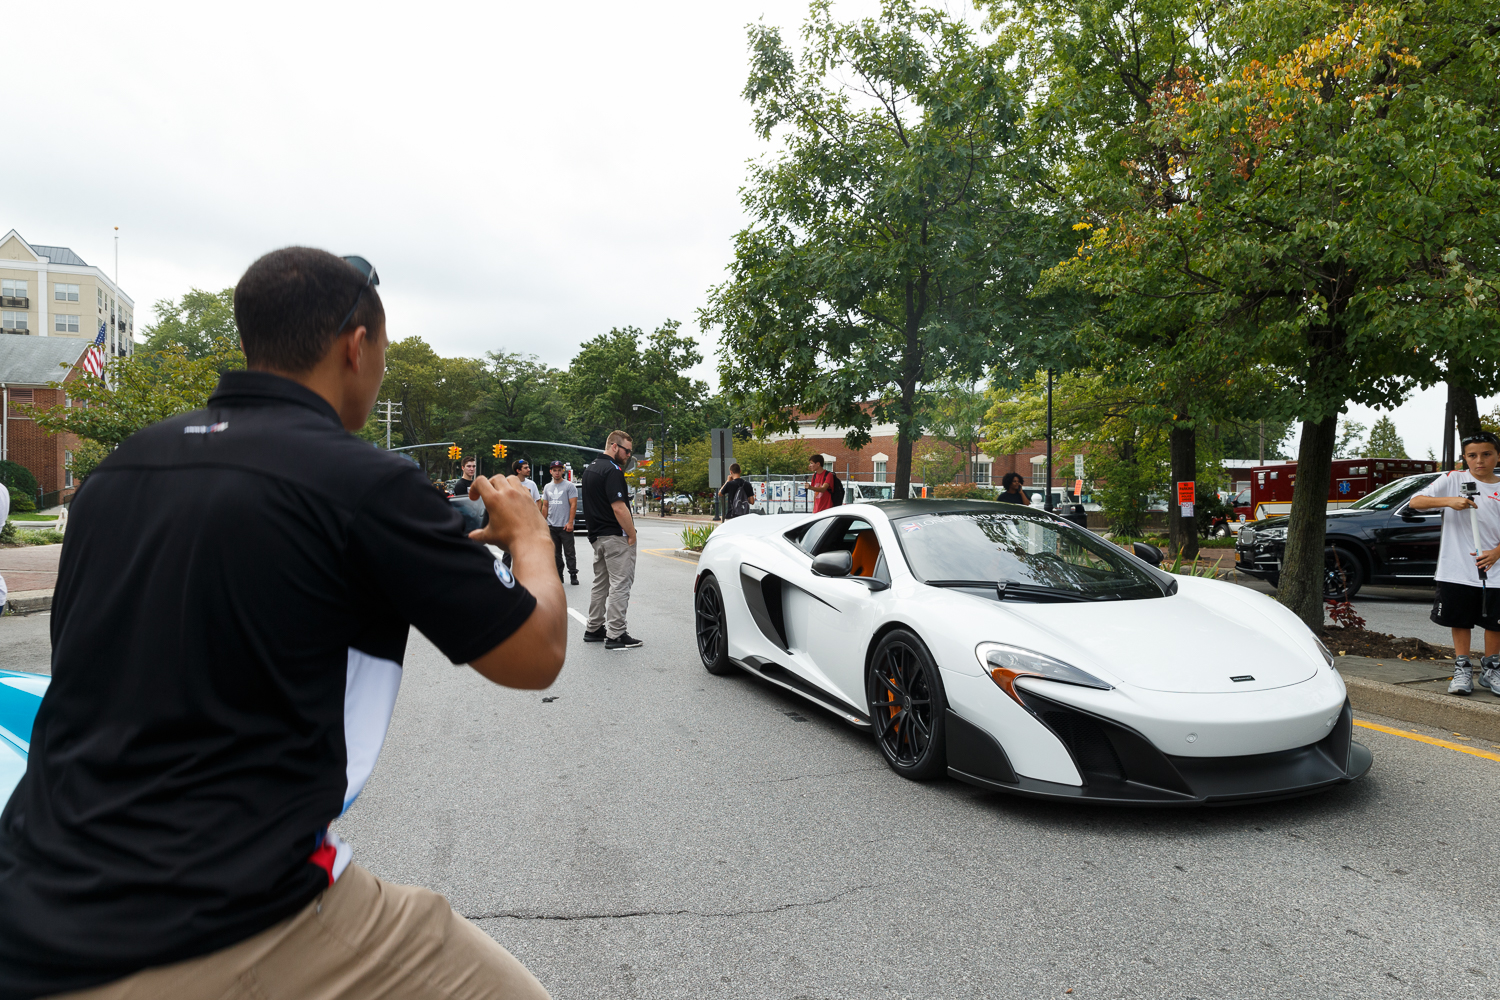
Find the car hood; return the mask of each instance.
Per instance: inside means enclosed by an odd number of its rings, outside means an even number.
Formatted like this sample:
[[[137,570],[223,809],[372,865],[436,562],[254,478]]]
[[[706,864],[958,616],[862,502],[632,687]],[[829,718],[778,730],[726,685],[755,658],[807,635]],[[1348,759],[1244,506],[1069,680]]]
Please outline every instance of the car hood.
[[[1178,594],[1157,599],[1082,603],[1020,604],[985,602],[1012,621],[994,641],[1011,642],[1064,660],[1117,685],[1170,693],[1226,693],[1262,691],[1307,681],[1325,664],[1312,635],[1291,612],[1260,593],[1226,583],[1180,576]],[[1247,676],[1253,680],[1235,681],[1231,678]],[[965,595],[968,601],[986,600]]]

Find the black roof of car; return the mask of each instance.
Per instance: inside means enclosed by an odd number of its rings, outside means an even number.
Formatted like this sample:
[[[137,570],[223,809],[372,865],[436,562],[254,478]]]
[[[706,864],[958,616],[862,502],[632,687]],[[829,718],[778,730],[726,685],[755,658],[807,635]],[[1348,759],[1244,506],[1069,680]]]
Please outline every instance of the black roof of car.
[[[891,519],[920,514],[971,512],[1008,513],[1028,513],[1039,516],[1056,517],[1055,513],[1050,514],[1040,509],[1007,502],[964,499],[917,499],[865,501],[869,506],[879,508]]]

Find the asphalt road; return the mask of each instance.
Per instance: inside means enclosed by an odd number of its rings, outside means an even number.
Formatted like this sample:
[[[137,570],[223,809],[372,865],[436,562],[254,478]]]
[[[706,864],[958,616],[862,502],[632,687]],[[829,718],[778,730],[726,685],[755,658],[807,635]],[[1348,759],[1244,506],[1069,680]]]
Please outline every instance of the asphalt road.
[[[1500,763],[1361,729],[1377,760],[1365,781],[1309,800],[1193,812],[1085,809],[1019,800],[948,781],[918,786],[888,772],[870,740],[817,710],[747,677],[712,678],[697,663],[691,636],[690,591],[695,565],[642,552],[629,622],[646,647],[614,653],[583,642],[575,621],[568,665],[552,691],[530,694],[492,687],[415,636],[386,750],[364,795],[339,827],[360,861],[384,877],[436,887],[531,967],[556,997],[1048,997],[1287,997],[1500,996],[1500,960],[1489,937],[1494,897],[1484,845],[1500,817]],[[647,524],[641,548],[668,550],[675,531]],[[588,567],[570,603],[586,610]]]
[[[1368,629],[1401,637],[1416,637],[1437,645],[1452,646],[1451,629],[1433,623],[1430,619],[1433,597],[1433,587],[1367,585],[1362,588],[1351,603],[1359,614],[1365,618]],[[1242,576],[1236,583],[1273,596],[1277,591],[1265,582]]]
[[[1376,763],[1364,781],[1310,800],[1199,811],[1089,809],[1020,800],[947,781],[918,786],[889,772],[868,737],[750,676],[711,677],[698,664],[691,636],[690,591],[695,565],[667,557],[678,529],[646,523],[629,625],[647,646],[617,653],[581,643],[582,626],[572,621],[569,663],[551,691],[522,692],[493,687],[413,633],[403,684],[384,753],[364,794],[338,828],[360,862],[385,878],[433,886],[525,962],[557,997],[931,998],[1500,997],[1500,958],[1489,935],[1495,905],[1487,846],[1500,819],[1500,763],[1361,728]],[[0,619],[0,664],[44,669],[47,616]],[[589,565],[569,603],[586,610]]]

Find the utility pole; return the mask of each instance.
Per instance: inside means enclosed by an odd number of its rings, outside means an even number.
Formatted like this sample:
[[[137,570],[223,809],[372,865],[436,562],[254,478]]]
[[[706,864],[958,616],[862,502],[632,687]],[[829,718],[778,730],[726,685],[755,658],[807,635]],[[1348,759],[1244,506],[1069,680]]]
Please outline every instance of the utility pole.
[[[1044,498],[1044,509],[1049,511],[1053,509],[1052,489],[1053,467],[1053,369],[1048,368],[1047,395],[1047,444],[1046,467],[1046,484]]]
[[[385,424],[386,432],[386,450],[391,450],[391,424],[402,417],[402,404],[391,400],[385,400],[377,403],[377,411],[383,410],[376,418]]]

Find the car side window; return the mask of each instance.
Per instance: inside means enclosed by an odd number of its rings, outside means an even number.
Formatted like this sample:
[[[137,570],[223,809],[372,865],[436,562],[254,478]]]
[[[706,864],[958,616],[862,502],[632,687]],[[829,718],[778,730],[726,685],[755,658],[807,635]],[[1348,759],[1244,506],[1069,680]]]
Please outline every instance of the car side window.
[[[872,526],[862,518],[853,517],[831,518],[831,525],[817,544],[813,554],[848,550],[852,556],[851,576],[864,577],[874,577],[883,558],[879,544]]]
[[[815,554],[818,543],[835,519],[825,518],[816,520],[792,530],[784,535],[787,540],[810,555]]]

